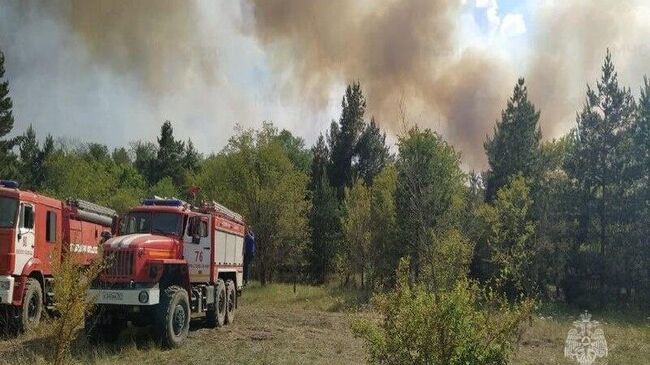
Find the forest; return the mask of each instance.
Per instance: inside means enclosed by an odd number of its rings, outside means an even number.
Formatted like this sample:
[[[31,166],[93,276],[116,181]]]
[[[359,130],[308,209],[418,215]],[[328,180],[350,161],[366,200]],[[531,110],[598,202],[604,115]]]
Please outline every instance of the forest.
[[[198,152],[192,142],[175,138],[173,121],[163,121],[156,141],[137,141],[112,149],[100,143],[74,141],[54,135],[41,135],[31,127],[15,130],[29,122],[13,120],[10,84],[4,79],[4,57],[0,57],[0,178],[20,181],[21,187],[60,198],[75,197],[106,205],[122,212],[149,196],[179,197],[188,201],[215,200],[242,214],[256,235],[258,250],[253,273],[262,285],[279,280],[318,284],[334,281],[377,294],[378,306],[387,319],[380,331],[368,323],[356,323],[355,331],[369,340],[372,359],[397,363],[414,355],[391,331],[414,323],[389,315],[402,310],[416,310],[428,300],[443,313],[443,309],[493,300],[506,322],[500,323],[504,336],[529,312],[534,303],[559,302],[578,309],[633,307],[648,309],[650,297],[650,82],[646,77],[638,95],[619,83],[612,56],[608,50],[599,75],[593,75],[594,83],[587,87],[583,105],[576,105],[575,127],[565,136],[552,140],[544,139],[538,122],[544,114],[529,97],[524,77],[517,80],[490,135],[483,141],[488,163],[486,171],[463,171],[460,153],[438,133],[405,120],[395,146],[388,146],[380,115],[368,116],[362,85],[354,81],[345,89],[341,104],[341,113],[311,147],[300,137],[264,121],[257,129],[236,128],[225,147],[206,156]],[[470,328],[484,317],[477,316],[458,332],[481,340],[493,327]],[[496,349],[491,344],[482,354],[474,351],[470,363],[494,358]],[[422,301],[403,303],[405,293]],[[196,197],[189,192],[194,185],[202,188]],[[399,309],[389,303],[401,303]]]

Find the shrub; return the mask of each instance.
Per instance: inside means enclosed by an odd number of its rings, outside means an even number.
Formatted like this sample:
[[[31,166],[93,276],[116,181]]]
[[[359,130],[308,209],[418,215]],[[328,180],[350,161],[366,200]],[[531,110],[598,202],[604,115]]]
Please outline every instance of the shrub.
[[[92,308],[93,300],[86,295],[91,284],[104,267],[100,248],[99,257],[87,265],[82,265],[74,253],[65,252],[62,261],[55,266],[54,273],[56,279],[53,283],[53,289],[55,301],[55,310],[57,315],[49,326],[49,336],[51,340],[51,362],[56,365],[65,364],[70,354],[71,345],[76,338],[78,330],[83,324],[85,316]]]
[[[451,290],[432,292],[425,290],[423,286],[408,284],[408,261],[403,259],[398,270],[396,289],[390,293],[377,295],[374,300],[375,307],[384,319],[380,325],[368,319],[356,319],[352,325],[353,333],[365,339],[369,355],[369,362],[377,364],[442,364],[447,365],[464,364],[507,364],[522,322],[528,318],[534,307],[533,301],[523,300],[514,305],[490,291],[480,290],[476,284],[464,279],[459,280]]]

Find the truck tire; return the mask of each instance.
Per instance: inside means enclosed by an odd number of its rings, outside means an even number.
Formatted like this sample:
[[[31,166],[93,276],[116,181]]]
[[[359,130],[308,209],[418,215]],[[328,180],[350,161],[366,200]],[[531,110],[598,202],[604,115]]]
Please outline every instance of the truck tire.
[[[95,309],[85,317],[84,324],[84,331],[90,344],[97,344],[101,342],[115,342],[118,338],[122,330],[126,328],[126,323],[114,317],[108,313],[104,312],[103,308],[100,307]]]
[[[18,321],[18,328],[21,333],[36,328],[40,322],[41,317],[44,309],[43,300],[43,292],[39,282],[33,278],[27,278],[26,285],[23,296],[22,306],[19,310]]]
[[[234,320],[236,307],[237,303],[237,296],[235,284],[233,280],[227,280],[226,285],[226,292],[227,300],[226,311],[225,324],[232,324]]]
[[[221,327],[224,325],[226,316],[227,304],[227,297],[226,286],[222,279],[218,279],[215,288],[215,299],[214,303],[210,305],[207,311],[206,316],[206,323],[209,328]]]
[[[162,346],[168,348],[174,348],[180,346],[187,337],[189,332],[190,316],[191,316],[188,296],[187,291],[178,286],[174,285],[165,289],[160,302],[156,309],[156,324],[157,330]]]

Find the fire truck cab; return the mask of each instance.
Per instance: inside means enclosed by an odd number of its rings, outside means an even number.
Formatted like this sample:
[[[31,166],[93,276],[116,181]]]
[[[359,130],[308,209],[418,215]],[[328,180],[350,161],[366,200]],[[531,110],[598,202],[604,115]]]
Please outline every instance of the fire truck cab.
[[[243,245],[245,225],[241,216],[214,202],[195,207],[177,199],[154,198],[144,200],[142,205],[131,209],[121,220],[119,235],[103,243],[103,251],[107,266],[97,279],[88,293],[96,305],[94,311],[86,319],[85,330],[91,340],[113,340],[128,323],[139,327],[153,324],[161,343],[167,347],[173,347],[181,344],[188,334],[190,319],[203,318],[209,327],[215,327],[230,323],[234,320],[237,298],[241,293],[243,278]]]
[[[109,239],[113,224],[113,218],[117,216],[113,210],[80,200],[61,201],[32,192],[18,189],[18,182],[1,180],[0,185],[0,308],[6,324],[19,331],[35,327],[39,322],[44,309],[52,310],[54,302],[52,288],[54,269],[66,251],[74,254],[74,259],[83,264],[96,257],[101,239]]]

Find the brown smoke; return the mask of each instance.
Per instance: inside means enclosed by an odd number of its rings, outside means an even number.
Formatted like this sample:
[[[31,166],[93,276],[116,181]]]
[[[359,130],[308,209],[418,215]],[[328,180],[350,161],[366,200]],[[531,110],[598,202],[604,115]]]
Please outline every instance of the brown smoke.
[[[613,5],[605,0],[587,0],[565,1],[536,6],[535,22],[536,32],[530,36],[529,53],[522,75],[514,74],[515,67],[483,50],[458,51],[454,46],[458,32],[456,23],[461,11],[460,1],[435,0],[391,1],[387,3],[342,1],[254,0],[255,33],[274,55],[281,54],[280,59],[271,59],[278,68],[292,70],[297,77],[289,87],[290,92],[297,92],[316,105],[323,105],[333,80],[341,82],[360,81],[367,95],[369,112],[376,116],[383,127],[393,131],[399,131],[396,115],[400,100],[406,100],[412,119],[424,126],[436,129],[461,150],[466,166],[480,168],[485,166],[483,143],[505,105],[518,76],[524,76],[528,82],[532,100],[542,110],[541,125],[546,137],[555,137],[570,128],[584,97],[585,85],[595,83],[607,46],[614,52],[628,50],[621,58],[642,59],[639,54],[629,55],[629,49],[639,50],[644,44],[638,36],[629,38],[640,25],[633,23],[636,0],[624,0]],[[632,78],[640,79],[643,71],[648,72],[647,62],[637,62],[630,66],[635,73]]]
[[[209,123],[220,132],[224,123],[281,118],[296,132],[314,129],[296,124],[306,119],[313,123],[325,110],[333,91],[339,98],[343,90],[331,90],[358,79],[367,97],[369,111],[388,132],[400,133],[399,108],[405,103],[408,119],[439,131],[463,153],[464,167],[485,168],[483,143],[504,107],[518,76],[526,77],[532,101],[541,109],[542,132],[546,138],[556,137],[571,127],[584,99],[586,84],[595,84],[606,48],[611,50],[623,85],[629,85],[636,91],[644,73],[650,73],[650,21],[650,7],[645,0],[551,0],[528,2],[532,9],[524,44],[516,45],[523,55],[518,61],[501,58],[499,50],[468,48],[461,44],[460,20],[468,6],[474,10],[475,0],[440,0],[239,0],[240,4],[175,0],[56,0],[48,2],[26,0],[3,4],[0,13],[0,45],[10,49],[11,73],[24,82],[12,84],[27,100],[48,81],[52,94],[61,98],[40,97],[52,103],[43,108],[22,108],[23,114],[46,120],[54,109],[65,113],[58,118],[77,120],[70,133],[74,134],[99,111],[106,114],[104,120],[125,119],[123,134],[133,134],[132,119],[142,124],[140,136],[152,130],[146,121],[176,118],[197,130]],[[204,145],[213,146],[212,138],[203,132]],[[97,92],[94,98],[86,98],[89,89]]]
[[[47,4],[53,14],[63,20],[85,45],[93,62],[111,68],[118,74],[135,75],[136,79],[147,92],[165,93],[176,88],[183,88],[188,79],[197,78],[208,83],[215,81],[215,62],[211,53],[214,49],[203,35],[200,26],[200,13],[193,2],[170,0],[93,0],[64,0]]]
[[[594,86],[600,75],[600,69],[608,47],[611,51],[623,85],[628,81],[635,85],[642,79],[642,75],[650,70],[647,66],[648,55],[643,56],[637,52],[646,41],[638,36],[648,36],[639,27],[635,15],[635,5],[640,2],[633,0],[622,0],[614,3],[604,0],[575,0],[557,2],[550,6],[541,6],[537,12],[537,21],[540,25],[533,39],[534,46],[530,60],[528,83],[530,91],[530,96],[542,111],[541,122],[542,128],[547,136],[555,136],[566,131],[567,127],[573,126],[576,111],[580,109],[585,97],[586,85]],[[625,61],[644,59],[641,64],[630,64]]]
[[[383,127],[395,132],[399,131],[397,113],[400,100],[406,100],[409,111],[415,105],[416,112],[412,116],[418,123],[441,131],[463,151],[465,162],[475,166],[483,165],[482,141],[496,117],[512,80],[507,77],[504,68],[498,62],[478,53],[470,52],[459,54],[455,47],[455,20],[460,9],[460,2],[443,0],[392,1],[381,5],[375,2],[363,3],[371,8],[349,1],[267,1],[261,0],[254,3],[256,34],[272,49],[280,48],[283,57],[274,64],[278,67],[291,66],[298,78],[290,89],[299,88],[299,92],[317,105],[324,103],[332,80],[360,81],[366,94],[370,113],[375,114]]]

